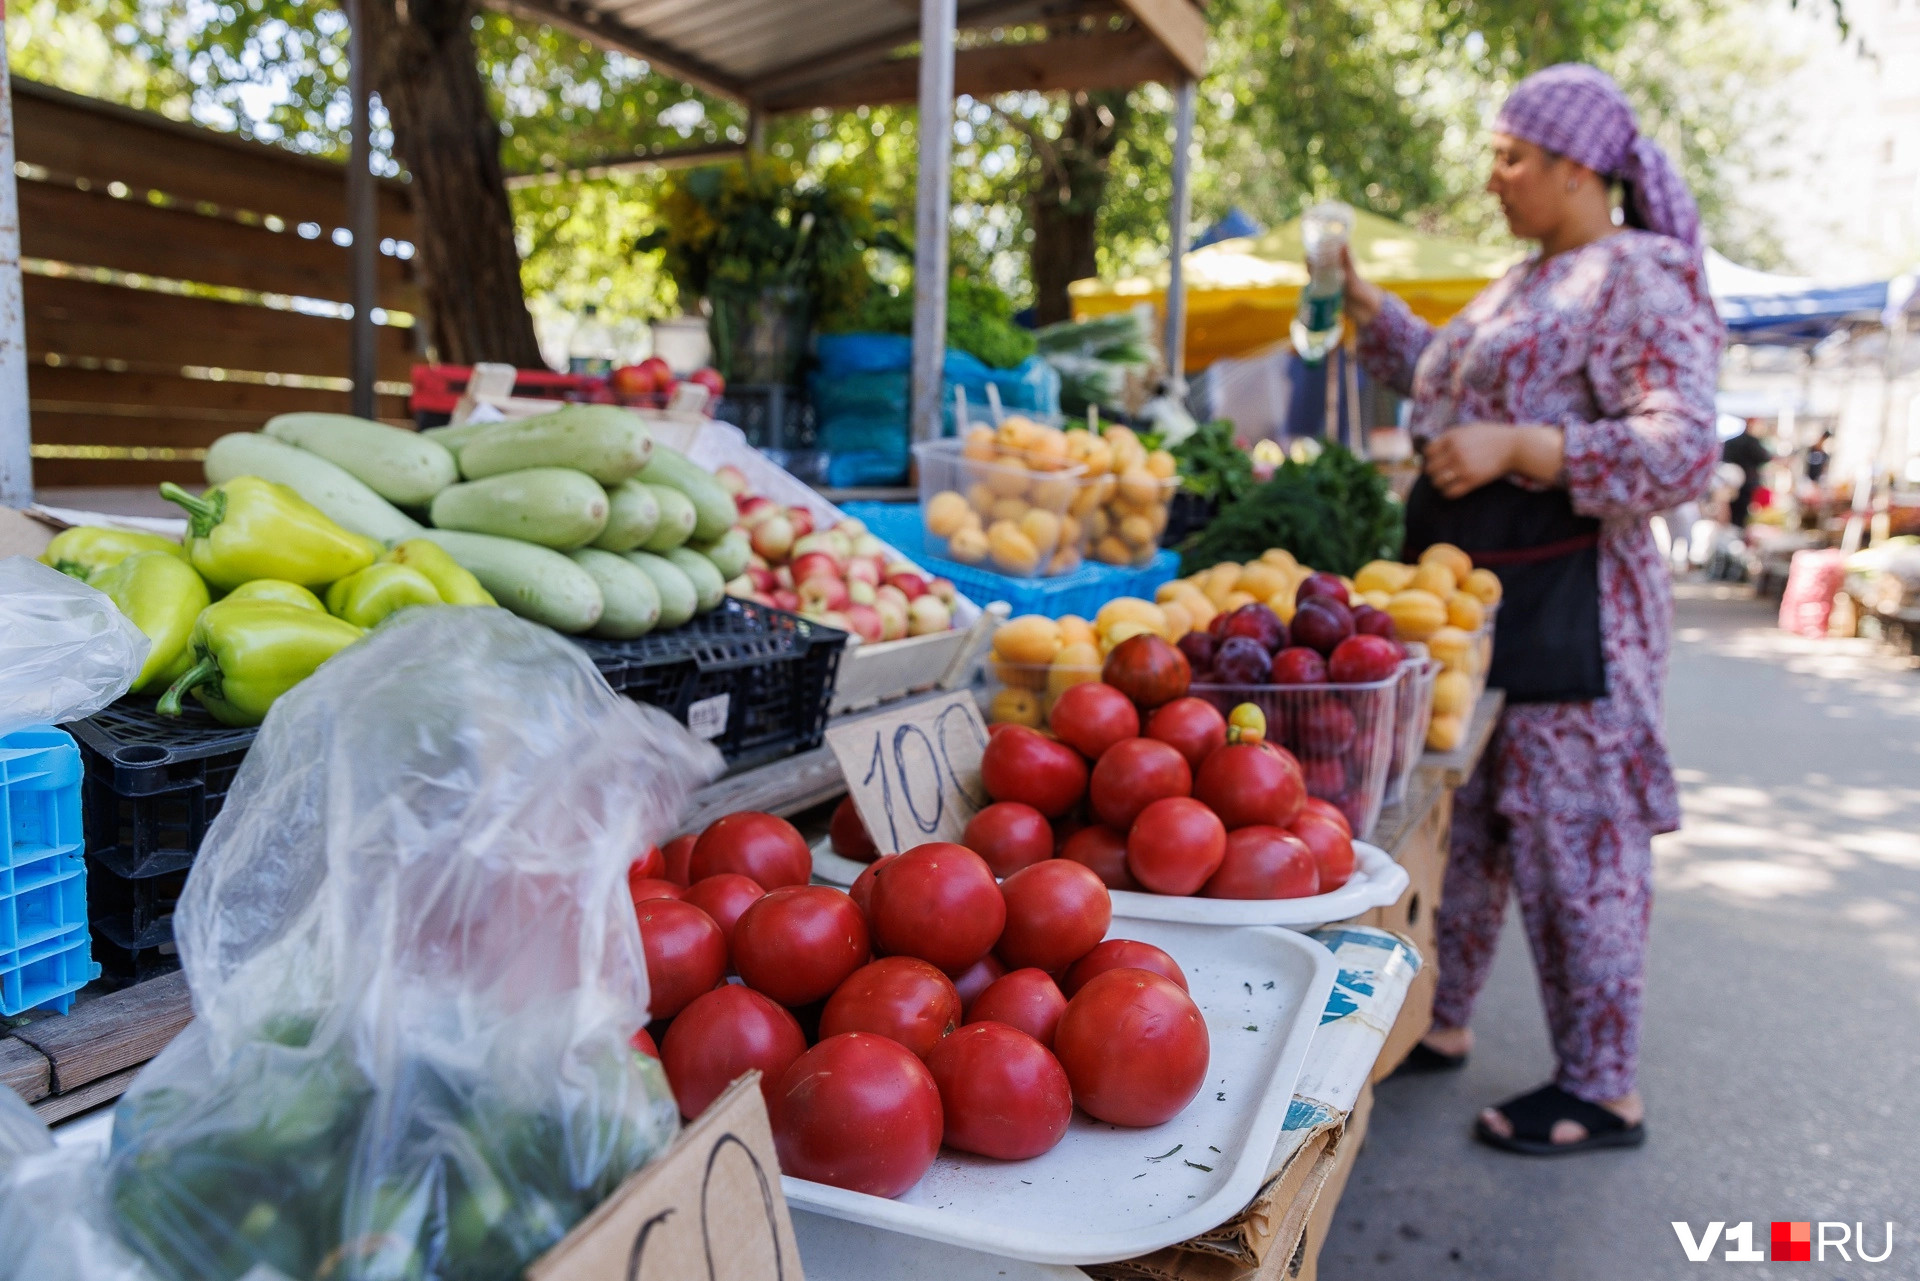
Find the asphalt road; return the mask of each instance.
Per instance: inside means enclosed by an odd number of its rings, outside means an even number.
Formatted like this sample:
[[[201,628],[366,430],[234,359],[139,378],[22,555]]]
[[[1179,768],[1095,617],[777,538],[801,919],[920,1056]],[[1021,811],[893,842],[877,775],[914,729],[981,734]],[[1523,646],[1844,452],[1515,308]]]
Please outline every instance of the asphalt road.
[[[1641,1150],[1538,1160],[1497,1153],[1470,1140],[1476,1109],[1547,1081],[1553,1065],[1524,936],[1510,911],[1498,961],[1473,1022],[1479,1045],[1464,1072],[1383,1083],[1368,1137],[1320,1260],[1323,1281],[1632,1281],[1713,1276],[1868,1281],[1920,1278],[1920,671],[1864,642],[1802,642],[1773,628],[1773,608],[1726,589],[1682,586],[1668,704],[1669,734],[1685,798],[1687,827],[1656,842],[1657,876],[1642,1073],[1650,1138]],[[1872,1254],[1893,1221],[1894,1251],[1885,1263],[1846,1262],[1829,1249],[1823,1265],[1758,1262],[1688,1262],[1671,1223],[1752,1222],[1754,1247],[1766,1254],[1773,1220],[1865,1222]]]

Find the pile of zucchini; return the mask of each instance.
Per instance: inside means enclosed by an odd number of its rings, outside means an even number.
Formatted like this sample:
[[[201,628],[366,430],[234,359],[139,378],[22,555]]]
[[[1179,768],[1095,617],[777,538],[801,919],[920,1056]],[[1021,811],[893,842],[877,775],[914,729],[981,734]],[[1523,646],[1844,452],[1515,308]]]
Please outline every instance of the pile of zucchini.
[[[625,639],[680,625],[721,605],[726,582],[744,572],[750,548],[731,497],[711,475],[678,452],[654,441],[637,415],[613,406],[569,405],[535,418],[413,431],[344,415],[304,412],[275,417],[258,433],[231,433],[211,445],[204,466],[210,484],[249,474],[290,486],[341,526],[389,544],[417,537],[434,541],[477,577],[505,608],[562,632]]]

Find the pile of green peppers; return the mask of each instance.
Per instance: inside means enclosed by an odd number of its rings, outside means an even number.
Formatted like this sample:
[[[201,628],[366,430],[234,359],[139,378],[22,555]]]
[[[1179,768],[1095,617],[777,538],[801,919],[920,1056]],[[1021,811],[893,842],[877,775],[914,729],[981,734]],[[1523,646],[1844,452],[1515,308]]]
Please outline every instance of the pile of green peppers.
[[[161,495],[187,511],[188,529],[184,544],[143,532],[100,527],[71,528],[54,537],[40,560],[99,589],[148,637],[152,647],[130,693],[162,692],[157,705],[162,714],[179,715],[189,693],[224,725],[256,726],[279,697],[368,630],[406,607],[495,604],[477,580],[431,541],[411,540],[389,548],[340,527],[287,486],[244,475],[196,496],[170,483],[160,486]]]

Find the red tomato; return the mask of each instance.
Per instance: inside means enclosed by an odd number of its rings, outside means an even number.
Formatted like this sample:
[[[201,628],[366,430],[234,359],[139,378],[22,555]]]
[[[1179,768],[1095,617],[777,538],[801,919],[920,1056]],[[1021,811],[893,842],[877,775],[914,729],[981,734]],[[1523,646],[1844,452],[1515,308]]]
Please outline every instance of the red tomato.
[[[990,868],[980,856],[960,845],[930,842],[902,854],[878,873],[869,899],[874,939],[882,953],[919,957],[953,976],[961,973],[987,954],[1000,936],[1005,920],[1005,905]]]
[[[880,854],[854,804],[851,795],[842,798],[831,816],[829,827],[830,842],[834,851],[844,857],[861,862],[872,862]]]
[[[660,1053],[650,1033],[645,1027],[640,1027],[629,1040],[631,1048],[649,1057],[659,1060]]]
[[[936,1158],[945,1124],[938,1086],[921,1060],[893,1040],[868,1034],[847,1033],[824,1040],[796,1060],[781,1078],[772,1124],[782,1173],[884,1198],[898,1196],[919,1181]]]
[[[635,880],[630,878],[628,886],[631,900],[637,905],[650,899],[682,899],[685,894],[685,888],[666,880],[656,879]]]
[[[999,888],[1006,905],[1005,926],[994,951],[1010,969],[1036,968],[1050,973],[1064,970],[1102,940],[1112,919],[1112,903],[1108,890],[1094,871],[1074,860],[1050,859],[1009,876]]]
[[[797,830],[785,820],[769,814],[749,811],[727,815],[708,827],[698,838],[687,867],[692,881],[725,872],[742,874],[769,890],[789,886],[806,886],[811,875],[811,851]]]
[[[1238,828],[1227,835],[1225,859],[1201,890],[1202,896],[1225,899],[1275,899],[1313,896],[1321,892],[1316,857],[1303,841],[1278,827],[1257,825]]]
[[[1070,687],[1059,695],[1048,714],[1048,726],[1063,741],[1089,759],[1096,760],[1113,744],[1140,735],[1140,714],[1130,698],[1115,687],[1099,682],[1087,682]]]
[[[869,959],[869,934],[863,917],[846,892],[822,886],[791,886],[772,891],[750,906],[737,920],[733,937],[733,963],[745,984],[787,1006],[800,1006],[824,998]]]
[[[1059,1143],[1071,1122],[1073,1100],[1066,1072],[1046,1047],[1025,1032],[997,1022],[970,1023],[941,1042],[928,1058],[928,1066],[938,1088],[944,1116],[944,1142],[951,1148],[1003,1160],[1024,1160],[1044,1154]]]
[[[1316,814],[1337,824],[1351,837],[1351,827],[1345,813],[1336,805],[1319,797],[1309,796],[1302,808],[1302,814]]]
[[[1077,804],[1086,791],[1088,772],[1085,760],[1071,748],[1024,726],[1013,726],[991,736],[981,759],[982,784],[993,801],[1023,801],[1050,818],[1061,816]]]
[[[1045,1046],[1051,1046],[1057,1023],[1066,1006],[1066,998],[1051,976],[1039,969],[1028,968],[1010,972],[992,982],[973,1002],[967,1012],[967,1023],[989,1021],[1006,1024],[1028,1034]]]
[[[1204,761],[1218,748],[1225,746],[1227,738],[1227,721],[1219,709],[1205,699],[1189,696],[1172,701],[1155,710],[1147,724],[1145,736],[1176,747],[1194,772],[1200,770]]]
[[[775,1104],[779,1082],[789,1066],[807,1050],[800,1026],[789,1012],[764,995],[739,985],[725,984],[697,997],[672,1023],[664,1036],[661,1058],[681,1114],[690,1120],[700,1115],[737,1078],[753,1068],[762,1072],[760,1087],[770,1109]]]
[[[1052,858],[1054,851],[1054,833],[1045,816],[1031,806],[1019,802],[1003,801],[982,808],[967,825],[961,843],[981,856],[996,876],[1005,877],[1035,863]]]
[[[993,983],[1006,974],[1006,967],[990,952],[971,967],[952,978],[963,1005],[963,1017],[970,1011],[980,995]]]
[[[665,866],[664,877],[676,884],[684,887],[690,883],[688,864],[698,838],[697,834],[686,834],[669,841],[663,848],[663,858]]]
[[[1092,978],[1071,998],[1056,1030],[1054,1049],[1069,1079],[1074,1101],[1094,1118],[1117,1125],[1150,1126],[1165,1123],[1184,1109],[1203,1085],[1210,1057],[1210,1045],[1204,1018],[1185,990],[1160,975],[1140,969],[1115,969]]]
[[[1240,744],[1220,748],[1201,765],[1192,794],[1215,812],[1229,830],[1254,825],[1285,827],[1297,816],[1306,798],[1305,781],[1296,759],[1285,750],[1266,744]]]
[[[728,945],[718,925],[699,908],[677,900],[661,898],[644,901],[637,908],[639,930],[642,938],[650,996],[650,1013],[653,1018],[672,1018],[698,996],[718,985],[726,974]]]
[[[874,961],[851,974],[828,999],[820,1020],[818,1036],[822,1039],[848,1032],[872,1033],[897,1041],[923,1059],[938,1041],[962,1023],[962,1003],[951,979],[928,963],[913,957],[893,956]]]
[[[1141,811],[1157,800],[1191,795],[1193,773],[1178,749],[1152,738],[1133,738],[1114,745],[1097,762],[1090,777],[1089,798],[1093,813],[1102,823],[1118,831],[1127,831]]]
[[[1143,634],[1123,641],[1110,652],[1103,666],[1102,679],[1145,709],[1151,710],[1187,694],[1191,680],[1191,668],[1185,654],[1158,636]]]
[[[1156,973],[1172,981],[1184,991],[1187,987],[1187,981],[1180,967],[1169,954],[1153,945],[1131,939],[1111,939],[1101,943],[1070,968],[1062,985],[1065,995],[1070,999],[1094,977],[1109,970],[1123,968],[1136,968]]]
[[[628,867],[628,881],[648,879],[666,879],[666,863],[660,847],[656,845],[649,845],[643,853]]]
[[[1321,892],[1331,892],[1340,888],[1351,878],[1356,863],[1352,841],[1343,825],[1316,814],[1302,814],[1294,822],[1290,831],[1311,850],[1318,866]]]
[[[745,910],[764,896],[764,889],[750,878],[734,873],[722,873],[697,881],[684,892],[684,899],[705,911],[721,928],[730,949],[736,923]]]
[[[849,890],[849,894],[864,915],[870,915],[870,901],[874,880],[879,870],[899,855],[885,855],[871,863],[858,874]]]
[[[1101,824],[1080,829],[1069,837],[1058,856],[1090,867],[1110,890],[1139,891],[1141,887],[1128,868],[1126,838],[1118,832]]]
[[[1202,802],[1182,795],[1156,801],[1139,814],[1128,835],[1128,867],[1137,881],[1150,892],[1171,895],[1189,895],[1200,889],[1224,859],[1226,831],[1218,816]]]

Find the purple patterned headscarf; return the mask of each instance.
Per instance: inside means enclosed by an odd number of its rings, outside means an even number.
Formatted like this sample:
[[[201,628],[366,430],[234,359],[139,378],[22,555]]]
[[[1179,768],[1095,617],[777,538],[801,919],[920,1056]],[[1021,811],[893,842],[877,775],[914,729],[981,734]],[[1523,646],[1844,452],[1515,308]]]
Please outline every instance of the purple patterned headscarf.
[[[1635,114],[1616,83],[1602,71],[1588,64],[1566,63],[1552,66],[1526,78],[1515,88],[1499,112],[1494,129],[1568,157],[1604,177],[1621,180],[1625,191],[1625,217],[1628,225],[1676,238],[1699,250],[1701,243],[1698,209],[1687,185],[1657,143],[1640,135]]]

